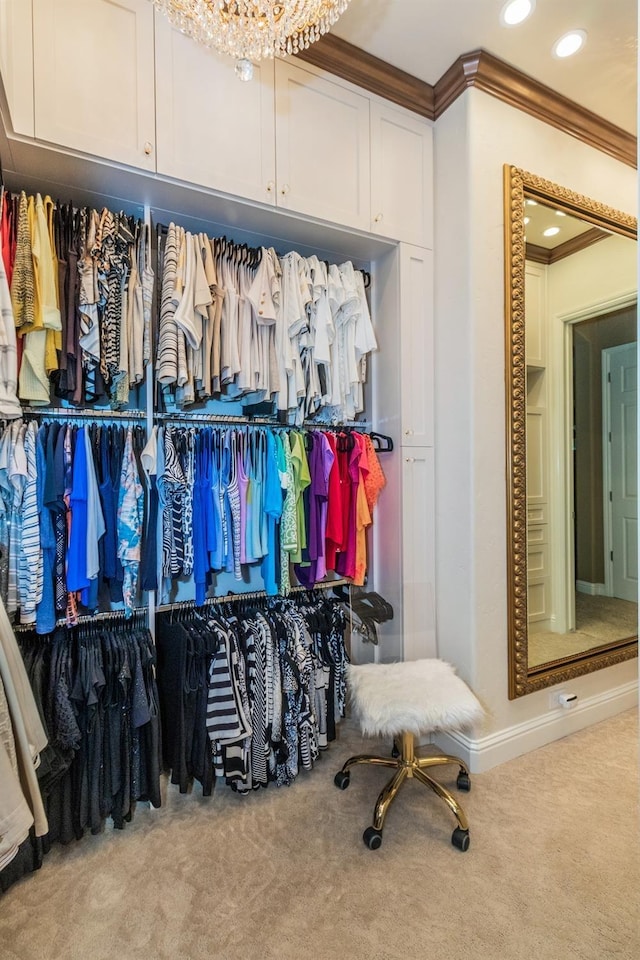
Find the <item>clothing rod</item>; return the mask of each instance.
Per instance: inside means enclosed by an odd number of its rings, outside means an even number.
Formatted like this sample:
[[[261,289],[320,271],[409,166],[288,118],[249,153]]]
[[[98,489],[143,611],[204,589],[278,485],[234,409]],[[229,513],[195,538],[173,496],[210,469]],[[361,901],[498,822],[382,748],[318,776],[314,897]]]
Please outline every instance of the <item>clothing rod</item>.
[[[347,421],[331,423],[327,422],[311,421],[304,421],[302,425],[303,429],[334,430],[338,430],[347,428],[356,430],[369,429],[372,425],[370,421]]]
[[[158,223],[155,225],[157,237],[165,237],[168,232],[168,225]],[[365,279],[365,287],[369,287],[371,280],[371,273],[363,268],[354,267],[358,272],[362,273]],[[225,237],[209,237],[210,240],[220,240],[225,239],[229,242],[237,246],[241,246],[244,244],[239,244],[230,237],[223,236]],[[277,257],[282,257],[287,255],[276,251]],[[262,246],[258,247],[250,247],[251,250],[261,250]],[[180,226],[178,223],[176,226]]]
[[[174,421],[178,423],[187,422],[195,422],[249,425],[286,426],[279,424],[275,419],[269,418],[257,418],[243,417],[239,415],[210,414],[206,413],[195,413],[183,414],[182,412],[172,413],[163,413],[154,413],[154,419],[159,419],[165,421]]]
[[[253,591],[242,593],[224,595],[217,597],[206,598],[203,606],[208,606],[251,599],[288,599],[292,593],[309,593],[319,590],[324,590],[343,585],[351,585],[352,581],[347,578],[340,578],[329,582],[318,583],[314,587],[294,586],[286,596],[278,595],[268,595],[263,591]],[[175,610],[186,609],[191,606],[196,608],[194,599],[159,605],[155,608],[157,613],[170,612]]]
[[[194,422],[247,425],[270,426],[282,429],[303,429],[333,430],[345,428],[364,429],[371,427],[371,423],[367,421],[347,421],[339,423],[328,423],[312,421],[305,421],[300,425],[279,423],[276,418],[250,417],[242,417],[238,415],[211,414],[205,413],[192,413],[188,414],[163,412],[153,414],[155,420],[173,421],[178,424],[183,423]]]
[[[55,628],[64,627],[73,627],[96,622],[107,622],[112,620],[123,619],[133,620],[141,614],[147,615],[148,611],[147,607],[142,606],[133,608],[131,616],[125,617],[126,610],[106,611],[84,615],[77,617],[75,623],[69,624],[65,618],[61,618],[56,621]],[[31,631],[35,631],[36,624],[35,623],[14,624],[13,629],[14,633]],[[48,634],[41,634],[42,637]]]
[[[23,412],[23,418],[31,416],[36,417],[49,417],[69,419],[85,418],[88,419],[103,419],[144,420],[146,417],[146,413],[142,411],[132,410],[127,411],[119,410],[90,409],[84,408],[79,409],[71,408],[46,408],[25,408]]]
[[[243,242],[241,244],[225,234],[223,235],[209,235],[208,231],[196,231],[184,229],[180,224],[173,221],[175,226],[192,234],[198,234],[205,233],[209,240],[223,240],[237,247],[245,246],[248,249],[257,251],[262,249],[263,244],[254,248]],[[155,227],[157,235],[165,237],[168,233],[168,225],[156,222]],[[216,226],[223,226],[220,223]]]

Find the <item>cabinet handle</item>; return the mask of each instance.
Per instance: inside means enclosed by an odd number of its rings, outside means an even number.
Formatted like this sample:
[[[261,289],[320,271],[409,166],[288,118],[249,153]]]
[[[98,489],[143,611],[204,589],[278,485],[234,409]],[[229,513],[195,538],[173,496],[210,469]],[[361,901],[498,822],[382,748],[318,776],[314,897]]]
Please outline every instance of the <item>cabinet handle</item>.
[[[283,185],[280,191],[281,195],[284,196],[288,194],[289,190],[290,189],[288,184],[284,184],[286,185]]]
[[[382,213],[378,213],[374,218],[374,222],[377,223],[381,222],[383,219],[383,215]]]
[[[153,150],[153,145],[150,141],[146,141],[144,144],[144,151],[145,155],[149,156],[152,154]]]
[[[266,189],[268,193],[272,193],[275,187],[275,185],[274,181],[268,181]]]

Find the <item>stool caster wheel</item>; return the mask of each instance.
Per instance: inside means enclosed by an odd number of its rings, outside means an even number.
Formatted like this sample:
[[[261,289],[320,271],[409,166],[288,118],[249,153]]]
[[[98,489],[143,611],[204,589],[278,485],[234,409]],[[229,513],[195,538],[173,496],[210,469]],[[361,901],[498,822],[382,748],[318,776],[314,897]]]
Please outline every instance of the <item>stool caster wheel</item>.
[[[363,841],[368,848],[372,850],[378,849],[381,845],[382,841],[382,831],[370,826],[363,832]]]
[[[457,777],[456,785],[458,789],[462,791],[469,792],[471,788],[471,784],[469,775],[465,771],[460,771]]]
[[[350,780],[350,774],[347,772],[339,771],[334,778],[334,783],[339,789],[344,790],[349,786]]]
[[[470,842],[469,831],[461,829],[460,827],[456,827],[452,835],[451,841],[454,846],[464,852],[468,850]]]

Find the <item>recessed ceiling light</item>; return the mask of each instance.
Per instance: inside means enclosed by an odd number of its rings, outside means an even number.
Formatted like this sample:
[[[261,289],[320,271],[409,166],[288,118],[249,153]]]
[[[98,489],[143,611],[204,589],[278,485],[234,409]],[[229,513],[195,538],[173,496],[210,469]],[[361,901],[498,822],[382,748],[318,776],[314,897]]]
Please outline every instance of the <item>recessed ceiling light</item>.
[[[509,0],[503,7],[500,16],[500,21],[503,26],[512,26],[520,24],[532,13],[535,6],[535,0]]]
[[[566,216],[566,213],[562,211],[558,210],[556,210],[555,213],[557,216],[564,217]]]
[[[543,230],[543,236],[548,237],[557,235],[560,231],[560,227],[551,227]]]
[[[526,201],[525,199],[525,204],[531,206],[536,206],[537,204],[537,202],[535,200],[531,199],[527,199]]]
[[[529,218],[528,216],[524,218],[524,224],[527,225],[530,221],[530,216]]]
[[[587,36],[585,30],[574,30],[562,36],[554,45],[552,49],[554,56],[561,58],[569,57],[579,51],[583,46],[586,41]]]

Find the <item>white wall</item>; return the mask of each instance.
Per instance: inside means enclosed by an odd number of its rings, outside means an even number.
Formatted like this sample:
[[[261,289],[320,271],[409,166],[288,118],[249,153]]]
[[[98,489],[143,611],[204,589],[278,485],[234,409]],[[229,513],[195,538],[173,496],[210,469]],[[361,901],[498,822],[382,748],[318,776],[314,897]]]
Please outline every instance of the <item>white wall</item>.
[[[468,748],[473,767],[481,769],[556,738],[632,703],[637,660],[584,676],[564,685],[594,709],[576,709],[571,716],[550,708],[547,689],[509,702],[507,671],[506,512],[503,165],[510,163],[630,214],[636,212],[636,171],[571,137],[479,91],[470,88],[435,124],[436,265],[435,311],[436,395],[436,542],[438,655],[453,662],[490,711],[484,728],[461,740]]]
[[[637,247],[633,241],[621,236],[611,236],[553,264],[548,267],[549,314],[554,318],[562,318],[568,315],[574,315],[584,309],[594,314],[600,304],[607,305],[608,310],[618,299],[637,290]]]
[[[476,645],[474,633],[475,587],[472,528],[473,484],[469,483],[470,455],[473,444],[473,404],[470,375],[473,368],[471,285],[470,269],[471,259],[469,142],[466,97],[455,101],[436,124],[435,134],[435,426],[436,476],[436,625],[439,656],[449,659],[468,682],[474,682],[476,675]]]

